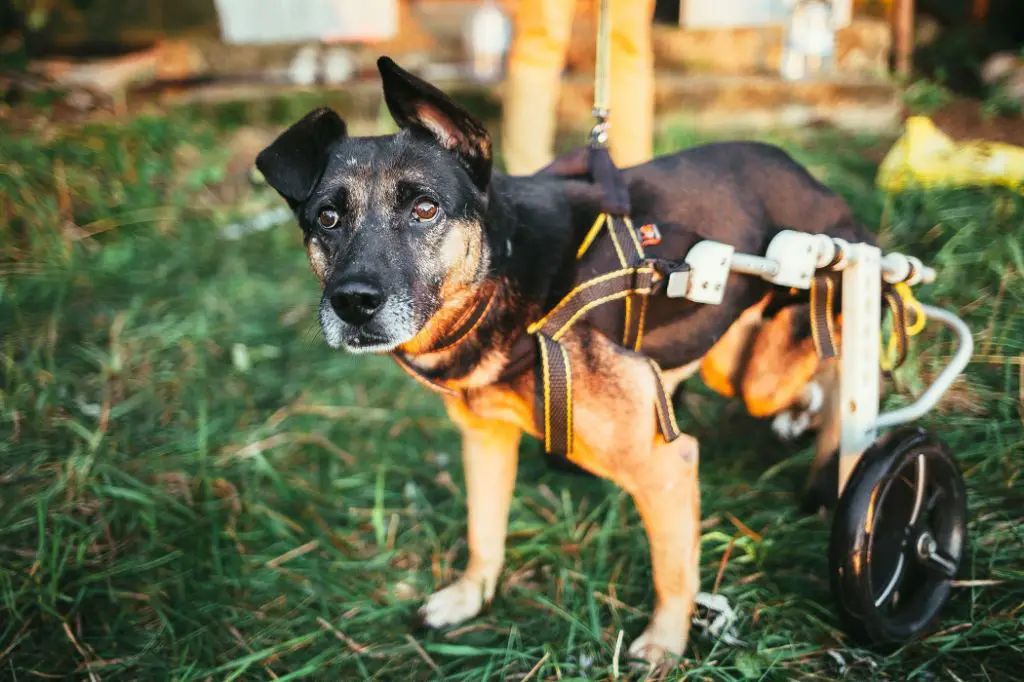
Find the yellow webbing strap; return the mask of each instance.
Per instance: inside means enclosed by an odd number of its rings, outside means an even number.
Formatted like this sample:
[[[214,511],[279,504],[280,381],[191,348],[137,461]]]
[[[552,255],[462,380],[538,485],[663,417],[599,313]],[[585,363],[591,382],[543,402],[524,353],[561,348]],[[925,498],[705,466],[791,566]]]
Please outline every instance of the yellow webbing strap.
[[[902,365],[908,352],[908,338],[920,334],[926,323],[926,317],[923,308],[913,295],[911,288],[903,281],[892,286],[892,290],[885,292],[884,297],[891,314],[892,331],[880,356],[880,366],[883,371],[890,372]],[[909,320],[912,313],[913,320]]]

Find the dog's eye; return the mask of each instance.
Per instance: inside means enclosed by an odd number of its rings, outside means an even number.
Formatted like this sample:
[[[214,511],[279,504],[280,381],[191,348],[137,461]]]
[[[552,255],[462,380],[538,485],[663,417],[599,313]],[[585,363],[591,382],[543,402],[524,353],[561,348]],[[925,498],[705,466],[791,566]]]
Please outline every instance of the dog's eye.
[[[432,201],[428,199],[419,199],[413,207],[412,213],[415,220],[419,222],[429,222],[436,218],[439,210],[438,206]]]
[[[326,229],[332,229],[339,223],[339,214],[333,207],[327,207],[320,210],[318,217],[318,220],[321,226]]]

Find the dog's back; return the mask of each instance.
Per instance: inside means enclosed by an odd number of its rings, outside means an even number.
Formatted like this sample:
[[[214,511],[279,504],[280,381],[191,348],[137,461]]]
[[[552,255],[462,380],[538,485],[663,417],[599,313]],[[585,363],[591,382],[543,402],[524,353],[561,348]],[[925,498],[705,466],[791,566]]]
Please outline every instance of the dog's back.
[[[853,241],[873,241],[871,234],[855,222],[845,201],[815,178],[780,147],[759,142],[731,141],[705,144],[655,158],[648,163],[625,170],[637,220],[647,219],[680,224],[706,238],[724,242],[760,254],[777,230],[785,228],[814,233],[825,233]]]

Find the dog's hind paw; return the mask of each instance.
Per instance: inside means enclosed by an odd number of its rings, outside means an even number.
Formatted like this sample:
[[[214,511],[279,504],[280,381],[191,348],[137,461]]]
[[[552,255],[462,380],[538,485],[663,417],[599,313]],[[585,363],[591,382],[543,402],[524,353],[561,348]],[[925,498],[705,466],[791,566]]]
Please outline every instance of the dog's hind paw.
[[[438,629],[459,624],[478,615],[490,596],[486,594],[485,586],[482,582],[466,578],[462,578],[449,586],[429,596],[418,612],[423,625],[430,628]]]
[[[793,405],[776,415],[772,421],[771,426],[777,437],[784,443],[792,443],[809,431],[817,427],[820,420],[820,415],[824,402],[824,394],[821,386],[818,382],[811,380],[804,389],[800,399]]]

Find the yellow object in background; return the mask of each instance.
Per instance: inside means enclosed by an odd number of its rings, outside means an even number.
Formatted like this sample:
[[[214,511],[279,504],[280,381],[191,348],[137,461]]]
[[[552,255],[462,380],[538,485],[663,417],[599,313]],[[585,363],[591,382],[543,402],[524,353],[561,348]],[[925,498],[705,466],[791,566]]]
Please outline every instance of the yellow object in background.
[[[894,145],[881,163],[876,180],[878,186],[886,191],[897,192],[914,186],[928,189],[957,186],[997,185],[1024,191],[1024,148],[1008,144],[974,140],[957,143],[939,130],[928,117],[914,116],[906,120],[904,134]]]

